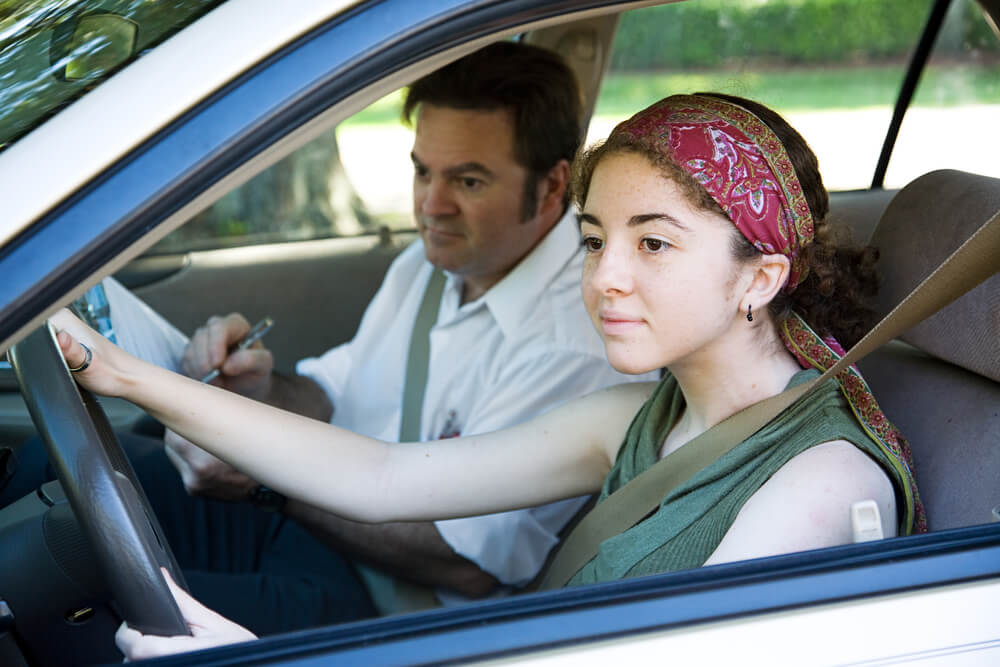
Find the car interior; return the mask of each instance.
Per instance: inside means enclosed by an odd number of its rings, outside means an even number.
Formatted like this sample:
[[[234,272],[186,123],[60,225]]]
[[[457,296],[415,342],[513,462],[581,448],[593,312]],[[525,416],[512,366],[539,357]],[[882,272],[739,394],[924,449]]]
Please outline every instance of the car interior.
[[[998,314],[1000,310],[1000,276],[996,275],[859,363],[883,409],[909,440],[931,531],[974,525],[995,520],[994,509],[998,502],[997,481],[1000,477],[1000,423],[996,418],[1000,400],[1000,343]],[[1000,208],[1000,180],[952,170],[940,170],[919,177],[895,195],[874,230],[869,242],[880,250],[879,270],[881,279],[877,315],[884,316]]]
[[[238,311],[253,321],[269,315],[277,323],[265,342],[275,355],[277,371],[293,372],[295,362],[349,340],[391,261],[417,236],[410,225],[382,224],[374,214],[355,237],[328,236],[231,247],[221,242],[217,247],[170,251],[154,250],[120,267],[113,275],[183,332],[190,333],[212,315]],[[1000,274],[993,277],[858,363],[883,409],[909,440],[931,531],[951,530],[1000,520]],[[0,599],[34,601],[20,607],[16,646],[0,642],[0,663],[41,665],[78,664],[119,660],[111,639],[119,622],[88,547],[58,486],[51,483],[21,505],[0,510],[0,574]],[[875,309],[879,319],[888,313],[984,222],[1000,211],[1000,177],[933,167],[897,186],[831,191],[831,221],[879,249],[880,288]],[[616,33],[623,18],[617,14],[599,14],[533,27],[515,37],[560,52],[581,81],[588,118],[598,110],[602,84],[613,60]],[[10,366],[0,369],[0,474],[16,465],[17,447],[37,432]],[[359,94],[349,105],[358,110],[392,92],[412,77],[474,48],[473,44],[432,58],[376,88]],[[303,145],[302,137],[292,137],[272,153],[258,158],[207,199],[254,184],[251,177]],[[120,400],[99,400],[112,429],[136,429],[147,423],[142,411]],[[335,120],[349,115],[341,108],[316,121],[308,134],[332,133]],[[42,527],[42,533],[26,534],[25,512]],[[0,633],[13,627],[3,608],[0,601]],[[339,159],[349,160],[342,140]],[[30,567],[31,579],[18,575]],[[983,3],[995,16],[997,6]]]

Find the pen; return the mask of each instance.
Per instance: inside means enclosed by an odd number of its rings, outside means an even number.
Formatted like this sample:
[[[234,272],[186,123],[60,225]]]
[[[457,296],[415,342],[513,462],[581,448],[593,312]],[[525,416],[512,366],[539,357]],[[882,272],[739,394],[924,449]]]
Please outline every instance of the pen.
[[[251,328],[244,337],[238,343],[233,350],[233,352],[247,349],[253,344],[259,340],[272,328],[274,323],[273,319],[269,317],[265,317]],[[221,370],[217,367],[201,378],[201,382],[206,383],[214,379],[220,375]]]

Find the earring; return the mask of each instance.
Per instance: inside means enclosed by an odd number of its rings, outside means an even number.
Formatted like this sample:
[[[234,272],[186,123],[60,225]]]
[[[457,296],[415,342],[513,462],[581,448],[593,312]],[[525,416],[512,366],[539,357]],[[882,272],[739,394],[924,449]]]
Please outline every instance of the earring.
[[[748,304],[748,308],[746,317],[748,322],[752,322],[753,318],[751,310],[751,305]]]

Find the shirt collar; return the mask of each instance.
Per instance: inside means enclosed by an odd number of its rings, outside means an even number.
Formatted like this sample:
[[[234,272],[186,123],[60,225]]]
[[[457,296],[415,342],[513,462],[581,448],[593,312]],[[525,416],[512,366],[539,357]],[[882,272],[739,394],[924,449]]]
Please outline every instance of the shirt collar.
[[[512,336],[519,330],[528,314],[551,283],[580,252],[580,240],[576,212],[572,207],[568,207],[566,213],[536,246],[500,281],[491,288],[478,301],[465,305],[471,307],[479,303],[485,303],[506,337]]]

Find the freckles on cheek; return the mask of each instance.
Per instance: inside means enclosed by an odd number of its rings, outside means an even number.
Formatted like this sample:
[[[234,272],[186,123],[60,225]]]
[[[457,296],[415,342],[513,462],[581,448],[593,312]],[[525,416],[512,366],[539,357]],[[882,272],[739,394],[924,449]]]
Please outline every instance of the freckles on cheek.
[[[598,299],[596,294],[591,290],[587,289],[585,284],[582,289],[582,297],[583,303],[590,319],[597,325],[597,317]]]
[[[699,288],[699,281],[692,276],[690,271],[678,270],[677,267],[659,266],[649,273],[649,279],[656,291],[660,293],[660,297],[673,301],[682,296],[691,295]]]
[[[580,287],[582,297],[587,305],[596,299],[596,294],[593,285],[592,277],[594,268],[590,266],[589,260],[585,261],[582,271]]]

